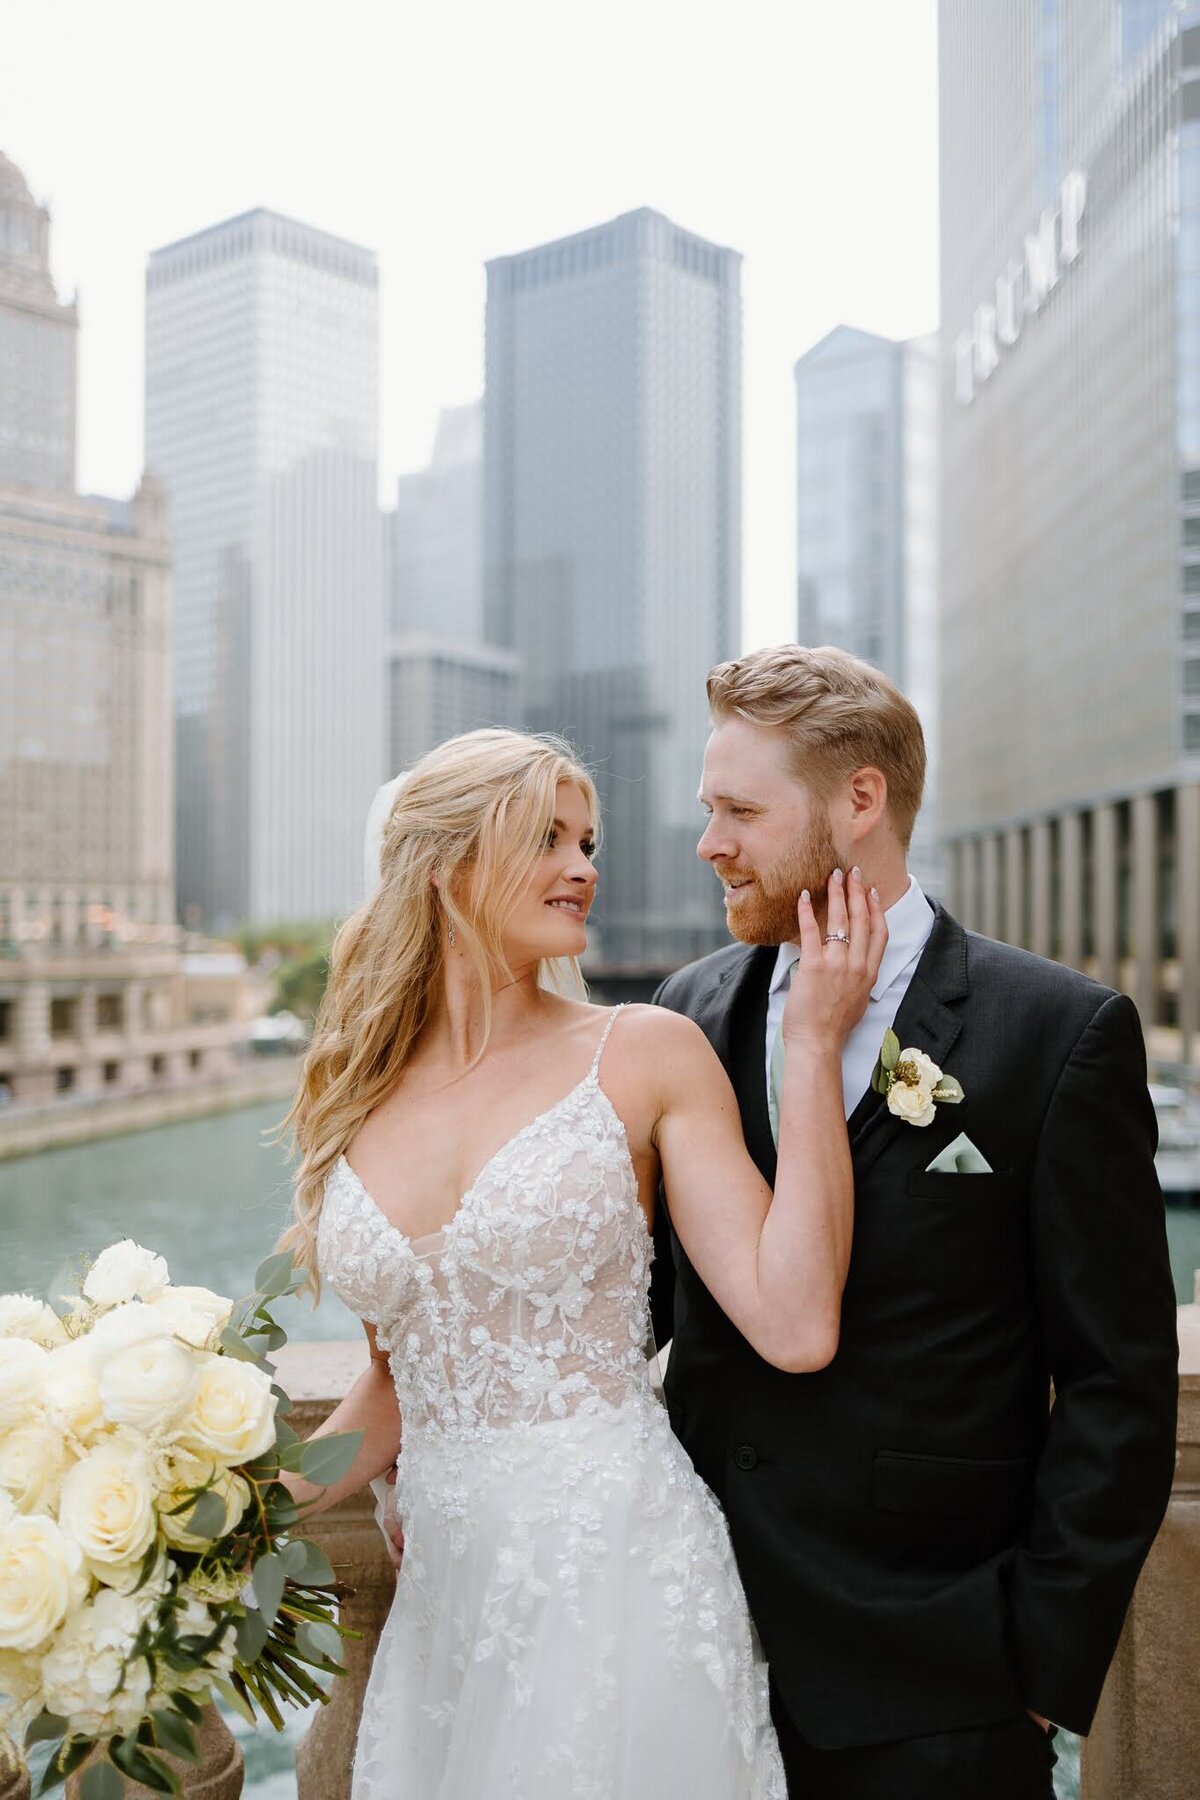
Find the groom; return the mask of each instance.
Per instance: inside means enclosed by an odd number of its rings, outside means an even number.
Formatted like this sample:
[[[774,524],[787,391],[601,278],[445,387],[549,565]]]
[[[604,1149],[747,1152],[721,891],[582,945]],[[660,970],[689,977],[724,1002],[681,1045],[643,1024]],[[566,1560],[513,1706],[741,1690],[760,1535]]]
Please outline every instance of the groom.
[[[783,1374],[760,1359],[704,1290],[661,1209],[653,1302],[658,1341],[674,1340],[665,1385],[675,1431],[727,1512],[740,1569],[771,1672],[774,1715],[795,1800],[1050,1800],[1054,1725],[1087,1732],[1137,1575],[1163,1514],[1172,1478],[1176,1410],[1176,1321],[1141,1032],[1131,1001],[1070,970],[965,931],[907,875],[905,853],[923,790],[925,752],[917,713],[885,676],[842,651],[785,645],[717,666],[708,679],[712,721],[700,796],[710,816],[698,850],[722,881],[733,944],[670,977],[655,999],[700,1023],[732,1078],[750,1151],[769,1181],[776,1171],[770,1108],[772,1054],[791,972],[798,891],[822,897],[831,869],[858,864],[886,904],[890,939],[864,1019],[847,1041],[842,1068],[856,1182],[855,1238],[837,1357],[819,1374]],[[905,1119],[870,1084],[886,1029],[958,1080],[964,1099]]]

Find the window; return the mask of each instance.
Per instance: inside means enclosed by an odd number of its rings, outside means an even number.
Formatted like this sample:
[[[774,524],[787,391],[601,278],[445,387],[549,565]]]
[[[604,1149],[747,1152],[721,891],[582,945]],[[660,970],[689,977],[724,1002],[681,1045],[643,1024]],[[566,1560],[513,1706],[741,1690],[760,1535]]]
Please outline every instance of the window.
[[[106,1085],[114,1084],[119,1080],[120,1070],[120,1064],[115,1061],[106,1061],[102,1067],[103,1080]]]
[[[124,1010],[122,995],[118,994],[100,994],[97,999],[97,1028],[102,1031],[117,1031],[122,1027]]]
[[[55,1072],[55,1087],[57,1092],[66,1092],[74,1089],[76,1078],[76,1071],[70,1067],[60,1067]]]
[[[50,1032],[52,1039],[71,1038],[77,1036],[78,1002],[74,997],[52,999],[50,1009]]]
[[[160,1079],[166,1074],[166,1057],[162,1054],[155,1054],[150,1059],[150,1071],[152,1079]]]

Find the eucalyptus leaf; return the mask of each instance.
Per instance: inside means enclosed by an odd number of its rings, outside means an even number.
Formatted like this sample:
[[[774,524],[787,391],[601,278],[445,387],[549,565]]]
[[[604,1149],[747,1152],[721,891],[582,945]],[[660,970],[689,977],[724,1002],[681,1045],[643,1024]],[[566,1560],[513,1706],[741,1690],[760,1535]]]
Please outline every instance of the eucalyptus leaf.
[[[285,1417],[292,1409],[293,1404],[290,1397],[283,1388],[277,1384],[273,1384],[271,1390],[276,1399],[276,1415],[277,1419]]]
[[[965,1098],[964,1091],[956,1078],[944,1074],[933,1091],[932,1098],[936,1103],[953,1104],[958,1104]]]
[[[65,1736],[70,1729],[68,1720],[44,1710],[31,1721],[26,1730],[24,1741],[27,1748],[35,1743]]]
[[[353,1464],[363,1441],[363,1429],[334,1434],[308,1440],[303,1444],[299,1472],[306,1480],[321,1486],[331,1485],[346,1475]]]
[[[318,1662],[323,1658],[340,1665],[342,1658],[342,1644],[340,1636],[335,1627],[330,1624],[306,1621],[299,1626],[296,1634],[297,1646],[304,1655],[312,1654],[313,1660]]]
[[[214,1677],[212,1684],[214,1689],[240,1717],[252,1726],[257,1724],[255,1712],[241,1689],[225,1679]]]
[[[123,1800],[124,1788],[121,1776],[111,1762],[106,1760],[94,1764],[83,1773],[80,1789],[80,1800]]]
[[[292,1579],[306,1586],[330,1586],[335,1580],[334,1570],[326,1554],[317,1544],[305,1539],[294,1539],[288,1546],[288,1552],[303,1551],[303,1559],[297,1568],[289,1561],[288,1572]]]
[[[179,1779],[172,1770],[150,1751],[142,1748],[133,1738],[113,1739],[110,1748],[110,1755],[120,1770],[130,1778],[155,1792],[177,1795],[182,1791]]]
[[[900,1059],[901,1053],[901,1047],[899,1038],[893,1030],[889,1029],[885,1032],[880,1058],[883,1069],[890,1074],[894,1071]]]
[[[271,1299],[283,1294],[293,1276],[294,1260],[291,1252],[278,1252],[265,1259],[256,1272],[255,1281],[258,1296],[262,1299]]]
[[[150,1714],[156,1740],[161,1748],[182,1759],[194,1763],[200,1762],[200,1750],[196,1736],[189,1723],[174,1712],[167,1710],[155,1710]]]
[[[287,1544],[280,1549],[279,1554],[287,1575],[291,1580],[300,1580],[306,1561],[306,1549],[302,1539]]]
[[[212,1490],[199,1493],[185,1524],[186,1531],[197,1537],[207,1539],[216,1539],[224,1534],[228,1513],[224,1500]]]
[[[252,1583],[262,1617],[268,1626],[274,1623],[286,1583],[286,1572],[281,1557],[273,1552],[267,1552],[255,1562],[252,1574]]]
[[[261,1653],[268,1637],[268,1624],[261,1612],[256,1609],[248,1611],[246,1615],[237,1619],[235,1623],[235,1634],[238,1656],[248,1666],[253,1664]]]
[[[219,1334],[218,1343],[224,1352],[237,1360],[248,1361],[262,1366],[263,1359],[259,1355],[232,1326],[226,1325]]]

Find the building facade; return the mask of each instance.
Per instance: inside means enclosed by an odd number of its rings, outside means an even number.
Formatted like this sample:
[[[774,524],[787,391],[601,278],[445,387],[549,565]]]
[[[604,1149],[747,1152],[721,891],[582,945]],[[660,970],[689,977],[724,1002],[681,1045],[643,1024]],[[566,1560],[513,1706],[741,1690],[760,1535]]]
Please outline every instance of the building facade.
[[[943,537],[942,820],[952,866],[950,900],[971,925],[1079,966],[1131,993],[1160,1055],[1197,1058],[1200,985],[1200,10],[1178,4],[1056,0],[945,0],[940,9]]]
[[[76,304],[59,300],[50,269],[50,218],[47,209],[36,202],[19,168],[0,152],[0,397],[0,486],[26,485],[71,495],[75,492],[76,388],[78,316]]]
[[[520,723],[518,660],[512,652],[427,634],[411,633],[394,640],[390,648],[388,670],[389,736],[389,768],[393,774],[409,768],[428,751],[451,736],[485,726],[519,727]]]
[[[797,438],[797,640],[808,645],[834,644],[882,669],[914,702],[925,730],[929,768],[925,799],[910,849],[910,865],[928,891],[940,891],[942,873],[937,848],[938,663],[937,658],[937,340],[931,336],[898,342],[841,325],[800,358],[795,367]]]
[[[521,658],[523,716],[530,727],[565,734],[597,775],[604,811],[601,885],[595,914],[597,959],[609,965],[673,966],[727,941],[719,886],[694,855],[702,823],[696,795],[708,723],[703,686],[711,664],[736,652],[740,618],[741,354],[740,258],[644,208],[565,239],[489,263],[484,444],[484,582],[486,635]]]
[[[378,275],[374,253],[271,212],[258,209],[152,253],[147,276],[146,367],[146,458],[167,489],[175,548],[177,634],[178,896],[185,921],[223,928],[237,923],[333,917],[358,903],[362,822],[384,768],[384,636],[377,495]]]
[[[5,446],[0,484],[0,1101],[37,1102],[60,1095],[161,1086],[228,1073],[246,1029],[238,1009],[223,1006],[194,1017],[181,959],[174,895],[171,551],[163,490],[147,475],[131,503],[76,495],[74,421],[75,313],[56,304],[49,263],[49,221],[10,162],[0,156],[0,443]]]
[[[384,559],[388,626],[393,637],[429,633],[472,646],[483,642],[482,530],[482,402],[442,410],[428,467],[399,477],[394,510],[385,514]]]

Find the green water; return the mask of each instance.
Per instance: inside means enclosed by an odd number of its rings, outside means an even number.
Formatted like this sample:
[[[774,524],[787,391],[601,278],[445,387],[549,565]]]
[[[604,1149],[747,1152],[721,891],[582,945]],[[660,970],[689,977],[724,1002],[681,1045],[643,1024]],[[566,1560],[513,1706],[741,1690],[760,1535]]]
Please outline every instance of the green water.
[[[0,1291],[24,1290],[39,1295],[59,1290],[79,1252],[95,1253],[118,1237],[131,1236],[165,1256],[175,1281],[202,1284],[233,1297],[251,1290],[256,1265],[269,1253],[287,1215],[290,1174],[282,1152],[263,1139],[284,1108],[271,1104],[0,1164]],[[292,1758],[304,1722],[297,1719],[281,1739],[268,1730],[253,1735],[234,1720],[247,1760],[246,1794],[256,1800],[293,1800]],[[356,1337],[359,1323],[333,1296],[326,1295],[315,1312],[302,1302],[280,1303],[277,1316],[294,1339]],[[1179,1301],[1192,1300],[1193,1271],[1200,1267],[1200,1209],[1171,1209],[1167,1219]],[[1059,1797],[1072,1800],[1077,1791],[1077,1745],[1061,1738]]]

